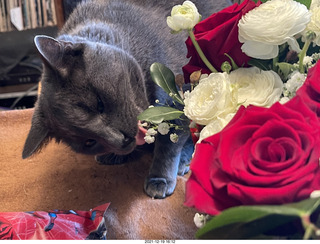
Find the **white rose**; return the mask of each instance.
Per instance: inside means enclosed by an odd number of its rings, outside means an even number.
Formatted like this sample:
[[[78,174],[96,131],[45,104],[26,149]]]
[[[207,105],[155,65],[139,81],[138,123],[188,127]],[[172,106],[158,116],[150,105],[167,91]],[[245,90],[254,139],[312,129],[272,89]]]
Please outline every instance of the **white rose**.
[[[195,5],[190,1],[186,1],[181,5],[177,5],[172,8],[171,14],[172,15],[167,17],[167,25],[173,30],[177,32],[183,30],[188,29],[186,30],[191,29],[200,21],[201,17]]]
[[[250,104],[263,107],[269,107],[276,102],[279,101],[283,88],[283,83],[281,79],[278,74],[273,71],[263,71],[256,67],[252,67],[250,68],[240,68],[236,70],[231,72],[229,76],[232,83],[236,85],[238,89],[238,103],[241,105],[247,106]]]
[[[204,139],[217,133],[221,131],[231,120],[234,117],[235,113],[232,113],[228,114],[224,117],[218,117],[212,121],[201,130],[199,138],[197,142],[198,143],[199,143]]]
[[[275,58],[278,54],[279,50],[278,46],[287,42],[290,46],[292,50],[299,52],[301,51],[298,43],[294,37],[297,34],[301,33],[306,27],[310,20],[311,15],[306,6],[295,1],[291,0],[271,0],[264,3],[250,11],[242,17],[238,24],[239,30],[239,42],[244,43],[242,46],[242,51],[251,57],[262,59],[268,59]]]
[[[230,113],[235,112],[237,105],[237,93],[235,88],[231,85],[228,73],[211,73],[208,77],[202,78],[199,83],[192,92],[186,92],[185,97],[184,104],[185,102],[184,112],[187,117],[197,123],[202,125],[206,125],[219,116],[222,117]]]

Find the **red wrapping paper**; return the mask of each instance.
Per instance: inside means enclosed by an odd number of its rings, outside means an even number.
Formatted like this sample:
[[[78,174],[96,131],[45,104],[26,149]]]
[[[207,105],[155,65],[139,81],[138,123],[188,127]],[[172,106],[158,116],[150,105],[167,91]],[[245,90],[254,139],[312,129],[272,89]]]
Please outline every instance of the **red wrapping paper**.
[[[89,211],[57,210],[50,211],[46,212],[42,211],[24,212],[6,212],[0,213],[0,240],[73,240],[96,239],[106,239],[106,228],[104,218],[104,214],[110,204],[106,203]]]

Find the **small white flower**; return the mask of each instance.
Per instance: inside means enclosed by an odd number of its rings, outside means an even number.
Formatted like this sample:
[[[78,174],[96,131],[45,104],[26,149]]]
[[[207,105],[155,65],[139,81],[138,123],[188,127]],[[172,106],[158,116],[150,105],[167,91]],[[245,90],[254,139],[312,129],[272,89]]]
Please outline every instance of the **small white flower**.
[[[202,228],[206,223],[209,219],[209,216],[208,215],[204,215],[202,214],[196,213],[194,217],[194,222],[197,228]]]
[[[157,131],[153,128],[149,128],[146,133],[147,137],[149,134],[149,136],[153,136],[157,134]]]
[[[320,190],[316,190],[314,191],[310,194],[310,198],[319,198],[320,196]]]
[[[184,102],[185,103],[184,112],[187,117],[196,123],[203,125],[206,125],[216,118],[225,116],[236,111],[238,101],[237,96],[237,91],[231,84],[229,76],[227,73],[212,73],[208,76],[200,79],[199,85],[196,86],[193,91],[189,93],[185,93],[185,97]]]
[[[271,0],[264,3],[250,11],[242,17],[238,24],[239,30],[239,42],[244,43],[242,46],[242,51],[251,57],[262,59],[269,59],[277,57],[279,50],[278,46],[287,42],[293,51],[300,52],[301,50],[297,41],[294,36],[304,31],[308,23],[310,22],[311,14],[308,10],[305,5],[299,3],[293,0]]]
[[[283,83],[281,79],[278,74],[273,71],[263,71],[256,67],[252,67],[250,68],[240,68],[231,72],[230,77],[231,82],[237,86],[238,90],[238,103],[245,106],[252,105],[264,107],[269,107],[276,102],[279,101],[283,88]]]
[[[294,71],[290,76],[289,80],[284,84],[284,95],[290,98],[294,97],[296,93],[296,92],[303,84],[306,78],[306,74],[301,74],[300,72],[296,71]]]
[[[177,143],[179,139],[178,135],[176,133],[172,133],[171,135],[170,133],[170,139],[173,143]]]
[[[289,97],[282,97],[279,101],[280,104],[284,104],[290,100]]]
[[[305,56],[303,60],[303,65],[307,66],[311,66],[312,65],[313,59],[311,56]]]
[[[191,29],[200,21],[201,17],[195,5],[190,1],[186,1],[181,5],[177,5],[172,8],[171,14],[172,15],[167,17],[167,25],[173,30],[177,32],[178,32],[182,30],[187,30]]]
[[[146,142],[146,143],[150,144],[154,142],[155,141],[155,137],[153,136],[148,135],[144,137],[144,139]]]
[[[158,131],[161,135],[165,135],[168,134],[168,133],[170,129],[169,125],[167,123],[163,122],[159,124],[158,127]]]

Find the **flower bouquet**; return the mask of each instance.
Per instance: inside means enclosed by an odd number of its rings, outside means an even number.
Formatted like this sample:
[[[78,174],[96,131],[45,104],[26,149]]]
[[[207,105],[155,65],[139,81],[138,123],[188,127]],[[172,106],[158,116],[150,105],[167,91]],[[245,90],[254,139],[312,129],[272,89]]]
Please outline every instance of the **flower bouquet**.
[[[192,173],[186,184],[186,196],[185,205],[196,208],[199,212],[195,217],[195,222],[200,228],[196,235],[199,238],[225,239],[264,238],[319,239],[320,233],[320,169],[319,165],[320,151],[320,68],[319,58],[320,32],[320,1],[302,0],[282,0],[258,1],[246,0],[241,4],[235,4],[199,22],[200,16],[195,5],[189,1],[174,7],[171,14],[167,19],[167,23],[175,34],[185,29],[189,35],[186,44],[188,51],[189,63],[183,67],[184,77],[179,76],[175,77],[169,69],[158,63],[151,65],[151,73],[154,81],[166,91],[174,101],[183,105],[183,110],[162,106],[149,108],[138,117],[150,126],[146,138],[152,143],[155,132],[168,133],[170,127],[176,126],[167,122],[185,115],[190,121],[190,129],[196,142],[195,150],[190,166]],[[183,82],[189,83],[190,91],[182,91]],[[174,141],[178,139],[173,135]]]

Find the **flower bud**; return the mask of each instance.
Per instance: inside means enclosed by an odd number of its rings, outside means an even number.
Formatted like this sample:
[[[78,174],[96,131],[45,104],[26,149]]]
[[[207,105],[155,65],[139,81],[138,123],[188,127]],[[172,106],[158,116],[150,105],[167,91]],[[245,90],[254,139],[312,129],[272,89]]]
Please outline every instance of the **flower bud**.
[[[312,42],[313,41],[316,39],[316,33],[313,31],[310,30],[306,32],[305,37],[306,39]]]
[[[231,64],[227,61],[226,61],[222,63],[221,68],[222,71],[227,73],[231,73],[230,72],[232,68]]]
[[[201,70],[193,72],[190,76],[190,83],[193,84],[197,84],[199,82],[201,75]]]
[[[185,83],[184,78],[182,74],[178,74],[177,76],[176,74],[175,81],[176,85],[180,88],[182,89],[182,87]]]

